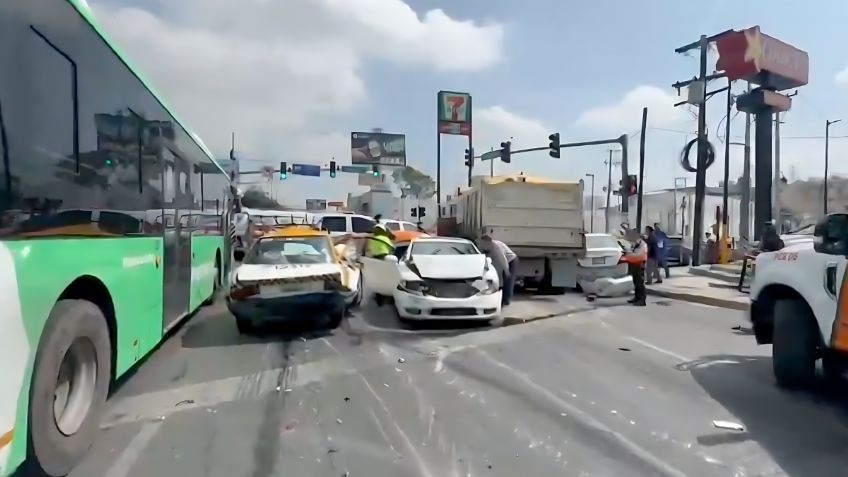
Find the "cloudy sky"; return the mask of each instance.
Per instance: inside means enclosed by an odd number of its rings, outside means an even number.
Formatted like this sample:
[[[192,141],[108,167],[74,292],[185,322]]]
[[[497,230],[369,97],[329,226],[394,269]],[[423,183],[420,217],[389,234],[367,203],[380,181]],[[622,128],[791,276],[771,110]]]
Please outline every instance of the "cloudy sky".
[[[811,9],[789,0],[676,2],[666,0],[585,2],[540,0],[88,0],[102,24],[179,113],[216,154],[227,157],[231,130],[236,132],[237,150],[249,169],[281,161],[324,164],[334,157],[340,165],[349,162],[349,132],[376,128],[407,135],[408,164],[436,176],[435,108],[437,90],[470,91],[474,102],[474,143],[479,154],[512,137],[514,148],[546,145],[548,133],[561,132],[563,143],[608,138],[638,132],[642,107],[649,107],[649,131],[646,137],[646,188],[671,187],[675,177],[695,178],[677,164],[679,153],[696,121],[688,109],[672,107],[678,95],[669,85],[697,73],[697,56],[676,55],[672,50],[705,34],[760,25],[763,31],[810,52],[811,84],[800,89],[792,110],[784,116],[782,170],[788,178],[822,175],[824,120],[845,117],[845,123],[832,126],[833,136],[848,136],[848,54],[845,49],[848,1],[821,0]],[[588,173],[597,174],[597,193],[606,177],[606,147],[567,149],[558,161],[542,153],[516,157],[511,167],[497,162],[494,172],[518,171],[560,179],[581,179]],[[293,177],[276,186],[282,200],[296,206],[305,198],[343,199],[348,192],[359,192],[355,178],[340,174],[338,179]],[[464,181],[463,155],[465,138],[444,135],[442,143],[442,190],[453,190]],[[848,139],[836,137],[831,144],[831,170],[848,175]],[[724,148],[716,134],[725,100],[715,98],[709,109],[710,134],[720,152]],[[732,146],[731,178],[740,175],[742,147]],[[740,140],[744,126],[743,114],[732,120],[732,140]],[[716,183],[724,173],[721,163],[709,169],[709,183]],[[630,156],[638,159],[638,135],[632,137]],[[488,173],[488,165],[482,165],[474,173]]]

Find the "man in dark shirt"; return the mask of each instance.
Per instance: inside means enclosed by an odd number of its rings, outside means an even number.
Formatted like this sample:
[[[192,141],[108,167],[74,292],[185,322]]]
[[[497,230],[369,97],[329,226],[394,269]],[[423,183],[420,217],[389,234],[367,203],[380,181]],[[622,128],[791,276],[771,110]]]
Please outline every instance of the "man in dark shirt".
[[[646,226],[645,231],[646,241],[648,249],[646,268],[647,277],[646,278],[646,284],[651,285],[655,276],[658,283],[662,283],[662,278],[659,272],[658,263],[658,244],[657,237],[652,226]]]

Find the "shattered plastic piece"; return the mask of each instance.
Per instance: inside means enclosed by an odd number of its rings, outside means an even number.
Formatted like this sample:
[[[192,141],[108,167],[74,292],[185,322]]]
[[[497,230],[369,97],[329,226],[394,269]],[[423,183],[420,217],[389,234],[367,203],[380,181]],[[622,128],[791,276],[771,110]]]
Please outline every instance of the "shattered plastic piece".
[[[400,368],[396,367],[394,368],[396,372],[402,372],[402,370]]]
[[[406,360],[405,359],[401,357],[402,358],[398,358],[398,363],[402,363],[401,364],[406,362]]]
[[[383,386],[387,388],[391,387],[386,383],[383,383]]]
[[[561,415],[559,416],[566,417],[568,414],[564,412],[563,412],[559,414]]]
[[[288,393],[292,392],[292,389],[291,388],[287,388],[283,391],[286,393]]]
[[[160,416],[159,416],[158,420],[163,421],[167,418],[163,415],[162,415]]]
[[[342,420],[337,418],[336,420],[337,424],[342,424]]]
[[[613,414],[617,414],[619,413],[615,410],[611,410],[610,413]]]
[[[714,420],[713,423],[714,427],[721,429],[733,430],[741,432],[746,429],[741,424],[729,421],[718,420]]]
[[[281,391],[281,386],[277,386],[276,389],[277,392]]]
[[[187,399],[180,401],[175,404],[175,407],[185,404],[193,404],[196,402],[192,399]]]
[[[304,337],[300,337],[299,339],[303,342],[307,342],[306,338]]]

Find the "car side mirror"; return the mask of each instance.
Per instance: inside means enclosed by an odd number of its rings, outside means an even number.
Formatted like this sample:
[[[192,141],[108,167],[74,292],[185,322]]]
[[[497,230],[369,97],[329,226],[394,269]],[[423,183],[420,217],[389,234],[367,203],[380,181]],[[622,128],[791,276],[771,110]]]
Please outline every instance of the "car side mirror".
[[[816,225],[814,231],[814,249],[819,253],[834,255],[848,256],[848,214],[840,213],[835,214],[831,214],[821,219]]]
[[[397,257],[394,255],[386,255],[384,258],[385,262],[386,261],[392,262],[396,264],[399,262],[398,257]]]

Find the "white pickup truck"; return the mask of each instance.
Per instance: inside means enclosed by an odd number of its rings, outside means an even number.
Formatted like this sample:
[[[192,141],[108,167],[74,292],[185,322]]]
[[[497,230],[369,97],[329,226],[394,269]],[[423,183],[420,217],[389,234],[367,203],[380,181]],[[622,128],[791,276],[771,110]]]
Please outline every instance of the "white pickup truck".
[[[848,214],[831,214],[816,225],[813,241],[801,241],[788,245],[779,251],[760,254],[756,259],[755,272],[750,291],[751,300],[750,315],[756,340],[760,344],[773,343],[773,370],[778,384],[787,387],[803,387],[813,382],[816,375],[816,362],[821,359],[825,376],[829,378],[841,378],[848,367],[848,281],[845,276],[848,262]]]
[[[546,292],[562,292],[566,288],[576,288],[578,260],[585,255],[585,233],[583,219],[583,182],[558,181],[534,178],[522,175],[475,177],[472,182],[472,187],[457,197],[457,228],[460,235],[475,240],[487,234],[507,244],[519,257],[517,279],[524,286]]]

